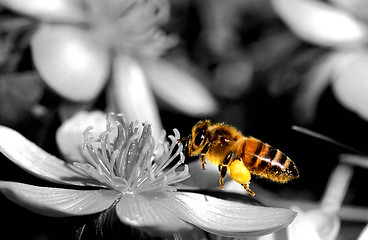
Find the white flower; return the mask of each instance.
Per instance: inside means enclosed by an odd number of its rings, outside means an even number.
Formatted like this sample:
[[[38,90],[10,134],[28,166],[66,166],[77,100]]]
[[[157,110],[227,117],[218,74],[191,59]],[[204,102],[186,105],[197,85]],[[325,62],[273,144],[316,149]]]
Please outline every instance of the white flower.
[[[367,47],[368,37],[368,22],[366,9],[367,9],[366,1],[362,0],[351,1],[347,0],[332,0],[328,1],[306,0],[273,0],[272,3],[276,12],[294,33],[302,39],[310,43],[330,49],[330,51],[320,60],[315,63],[305,77],[305,82],[302,86],[295,108],[302,121],[311,121],[314,116],[316,107],[320,97],[326,88],[330,85],[337,99],[345,107],[367,120],[368,118],[368,108],[366,107],[368,103],[368,72],[367,68],[368,60],[368,51]]]
[[[202,116],[214,113],[217,109],[217,104],[208,90],[193,77],[179,68],[159,58],[165,51],[176,43],[176,38],[165,34],[159,27],[169,20],[170,6],[167,0],[58,0],[0,0],[0,4],[8,8],[27,15],[39,21],[38,27],[31,37],[31,49],[35,65],[43,80],[56,92],[66,99],[78,102],[84,102],[94,100],[107,85],[107,97],[108,111],[124,112],[130,120],[135,119],[152,123],[154,136],[158,137],[162,129],[161,122],[156,101],[156,97],[175,109],[193,116]]]
[[[178,130],[174,130],[175,136],[169,136],[171,143],[166,142],[163,137],[157,144],[152,136],[151,125],[136,121],[128,122],[122,114],[108,114],[107,119],[107,128],[96,140],[91,133],[92,127],[87,128],[84,133],[83,152],[84,157],[74,162],[64,161],[47,153],[15,131],[6,127],[0,126],[0,151],[12,161],[29,172],[39,177],[53,182],[84,187],[89,187],[85,189],[72,189],[61,187],[57,188],[36,186],[18,182],[0,181],[0,191],[7,197],[20,205],[38,213],[50,216],[86,215],[106,211],[115,211],[119,219],[124,223],[152,233],[173,233],[191,229],[195,226],[215,234],[234,237],[261,236],[278,230],[290,224],[297,214],[289,209],[256,206],[221,199],[210,196],[178,189],[176,184],[190,177],[187,165],[183,165],[184,158]]]

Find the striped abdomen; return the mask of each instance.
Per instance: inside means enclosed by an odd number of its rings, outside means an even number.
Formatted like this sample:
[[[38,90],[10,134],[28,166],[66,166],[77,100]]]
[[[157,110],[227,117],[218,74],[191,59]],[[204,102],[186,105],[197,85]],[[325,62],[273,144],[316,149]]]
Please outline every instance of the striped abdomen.
[[[245,138],[242,148],[242,157],[244,164],[250,172],[257,175],[261,177],[267,178],[274,181],[283,183],[288,181],[299,177],[298,171],[293,161],[283,153],[279,150],[273,147],[266,143],[264,143],[257,139],[252,137]]]

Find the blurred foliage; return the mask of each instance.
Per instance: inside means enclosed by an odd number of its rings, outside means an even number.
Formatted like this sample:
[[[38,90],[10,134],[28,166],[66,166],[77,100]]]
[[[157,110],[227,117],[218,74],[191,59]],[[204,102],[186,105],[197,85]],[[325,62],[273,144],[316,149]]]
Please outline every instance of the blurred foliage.
[[[41,81],[37,73],[33,72],[24,72],[20,73],[5,74],[0,76],[1,80],[0,83],[0,124],[7,124],[13,127],[27,119],[27,116],[33,115],[32,111],[36,111],[35,107],[39,101],[43,93],[43,86]],[[13,101],[9,101],[10,98]]]

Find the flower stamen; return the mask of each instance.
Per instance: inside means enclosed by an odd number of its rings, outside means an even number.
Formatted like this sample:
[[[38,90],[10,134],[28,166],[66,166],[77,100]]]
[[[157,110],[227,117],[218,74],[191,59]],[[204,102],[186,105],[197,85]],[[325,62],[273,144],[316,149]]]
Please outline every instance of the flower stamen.
[[[94,140],[91,133],[92,127],[88,127],[84,133],[84,139],[83,148],[86,158],[86,163],[74,162],[75,166],[83,171],[92,178],[96,179],[105,187],[115,190],[124,194],[129,194],[150,191],[164,190],[175,191],[176,187],[170,186],[190,177],[187,164],[182,171],[177,171],[178,167],[184,163],[184,156],[182,153],[183,145],[177,141],[181,137],[178,131],[174,129],[175,136],[168,136],[170,143],[163,141],[156,145],[152,135],[151,125],[147,123],[141,123],[134,121],[128,124],[126,118],[121,114],[116,115],[112,113],[107,116],[107,130],[100,135],[99,138]],[[168,169],[168,166],[180,155],[180,159]],[[156,149],[163,149],[163,151],[159,156]]]

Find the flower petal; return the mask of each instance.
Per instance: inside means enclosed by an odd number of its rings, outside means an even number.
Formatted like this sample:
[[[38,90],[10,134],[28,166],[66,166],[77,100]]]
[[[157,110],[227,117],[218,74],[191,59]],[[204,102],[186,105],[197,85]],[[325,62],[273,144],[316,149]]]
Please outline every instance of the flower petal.
[[[273,4],[275,10],[278,14],[292,30],[296,34],[303,39],[323,46],[334,47],[348,46],[358,44],[360,45],[365,43],[367,34],[367,30],[360,22],[349,15],[345,12],[333,6],[320,1],[310,0],[274,0],[270,2]]]
[[[179,218],[178,216],[174,215],[169,211],[160,207],[157,207],[151,203],[155,200],[153,196],[149,197],[138,194],[134,195],[123,195],[116,207],[117,214],[120,220],[125,223],[129,225],[134,226],[141,229],[154,234],[162,233],[166,233],[168,234],[190,229],[193,227]]]
[[[115,112],[123,112],[131,120],[137,120],[143,122],[147,121],[147,122],[152,124],[153,135],[157,140],[161,134],[162,126],[161,120],[159,114],[157,105],[141,66],[139,65],[137,61],[130,57],[121,55],[118,55],[115,60],[113,74],[113,81],[111,85],[111,90],[113,93],[114,98],[113,100],[116,105],[117,111]]]
[[[115,201],[117,197],[117,193],[110,190],[80,190],[56,188],[34,186],[26,184],[14,182],[0,181],[0,191],[8,198],[18,204],[28,209],[37,213],[49,216],[85,215],[100,212],[110,207]]]
[[[289,209],[278,208],[249,205],[237,202],[229,201],[200,194],[193,193],[167,192],[167,197],[162,199],[156,199],[152,204],[168,210],[185,221],[193,224],[207,231],[218,235],[232,237],[255,237],[265,235],[279,230],[287,226],[293,221],[297,214],[293,211]]]
[[[72,165],[68,165],[62,160],[46,152],[35,144],[30,141],[17,132],[9,128],[0,125],[0,151],[13,162],[22,168],[38,177],[51,181],[59,183],[64,183],[76,185],[80,185],[93,184],[87,176],[77,171]]]
[[[329,2],[351,14],[358,19],[359,19],[365,23],[366,25],[367,17],[367,9],[368,5],[366,4],[368,3],[367,1],[357,0],[329,0]]]
[[[353,170],[352,166],[347,165],[343,164],[338,164],[333,170],[329,177],[327,185],[321,201],[321,208],[327,212],[334,213],[338,212],[342,205],[342,203],[346,196],[350,185],[351,179],[353,175]]]
[[[287,231],[288,239],[303,240],[307,240],[311,239],[316,240],[321,240],[321,238],[318,234],[317,229],[316,229],[312,218],[308,218],[304,212],[298,209],[294,209],[298,211],[298,215],[292,223],[287,227]]]
[[[367,168],[368,170],[368,157],[367,157],[363,155],[349,154],[340,154],[339,158],[340,162],[354,166],[362,167],[363,168]]]
[[[82,154],[82,149],[81,149],[84,138],[83,133],[88,126],[93,126],[94,130],[90,133],[103,133],[106,129],[106,114],[100,111],[96,111],[90,112],[81,111],[63,123],[57,130],[56,134],[56,138],[57,144],[63,154],[66,158],[66,160],[72,162],[76,161],[80,162],[84,162],[84,158]],[[100,137],[97,134],[95,137],[96,138]]]
[[[174,192],[156,193],[158,192],[141,195],[136,195],[127,200],[125,200],[117,205],[117,211],[119,218],[123,221],[132,225],[144,227],[147,226],[162,226],[166,225],[166,229],[172,229],[181,227],[183,223],[180,219],[212,233],[223,236],[236,237],[252,237],[261,236],[278,230],[290,224],[296,216],[296,213],[288,209],[254,206],[231,201],[224,200],[201,194],[184,192]]]
[[[341,104],[350,110],[354,112],[364,119],[368,120],[368,74],[367,64],[368,64],[368,51],[360,51],[358,52],[353,52],[347,53],[341,57],[339,62],[336,66],[333,76],[332,89],[336,97]]]
[[[318,209],[310,210],[304,213],[305,217],[305,220],[310,222],[313,225],[321,239],[331,239],[329,240],[337,239],[337,237],[339,233],[341,223],[336,213],[331,212],[327,210],[327,211],[322,208],[323,209]]]
[[[43,24],[33,36],[31,43],[33,58],[36,66],[44,81],[54,90],[65,98],[75,101],[87,101],[96,97],[102,89],[106,81],[109,70],[109,55],[107,50],[102,46],[97,44],[87,30],[73,26],[63,25],[53,25]]]
[[[160,61],[145,61],[142,63],[147,74],[147,77],[150,81],[153,89],[158,97],[170,106],[186,114],[193,116],[199,116],[212,115],[218,110],[216,101],[207,89],[196,79],[189,74],[174,65],[164,61]]]
[[[368,239],[368,223],[363,229],[358,238],[358,240],[361,240]]]
[[[0,4],[15,11],[22,13],[43,21],[52,21],[75,22],[79,22],[83,20],[83,14],[82,9],[78,6],[78,2],[74,0],[0,0]]]

